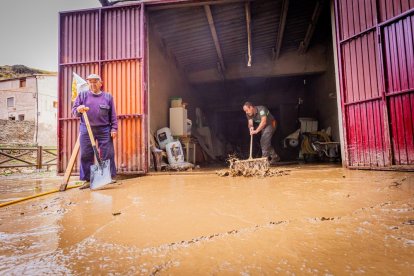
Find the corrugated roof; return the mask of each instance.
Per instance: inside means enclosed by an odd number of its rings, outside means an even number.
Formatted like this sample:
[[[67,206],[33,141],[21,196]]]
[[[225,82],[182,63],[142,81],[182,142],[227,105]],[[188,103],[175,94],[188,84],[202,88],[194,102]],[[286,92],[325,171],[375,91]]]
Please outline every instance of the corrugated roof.
[[[166,46],[176,58],[181,68],[188,72],[192,72],[218,68],[219,59],[203,5],[190,7],[172,8],[150,12],[150,20],[162,38]],[[212,15],[224,61],[226,67],[245,65],[247,61],[247,33],[245,9],[245,2],[210,5]],[[282,10],[282,0],[259,0],[250,2],[251,11],[252,57],[254,62],[271,60],[274,54]],[[286,25],[281,50],[281,54],[291,51],[297,51],[301,42],[305,37],[317,0],[310,0],[306,1],[290,0],[287,16]]]

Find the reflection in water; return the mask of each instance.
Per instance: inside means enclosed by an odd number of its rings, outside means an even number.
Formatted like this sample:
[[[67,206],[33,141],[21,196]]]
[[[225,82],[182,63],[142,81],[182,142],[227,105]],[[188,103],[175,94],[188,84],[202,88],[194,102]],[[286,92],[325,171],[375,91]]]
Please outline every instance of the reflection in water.
[[[41,178],[35,179],[27,178],[23,179],[11,178],[0,178],[0,203],[5,202],[11,201],[41,193],[53,190],[58,188],[61,181],[61,177],[49,177],[47,178]]]

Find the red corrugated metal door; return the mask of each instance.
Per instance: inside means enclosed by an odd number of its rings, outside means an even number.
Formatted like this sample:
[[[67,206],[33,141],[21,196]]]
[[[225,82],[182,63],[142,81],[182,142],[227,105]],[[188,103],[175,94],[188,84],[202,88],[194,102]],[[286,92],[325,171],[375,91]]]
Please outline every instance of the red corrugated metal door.
[[[118,136],[115,142],[115,157],[118,173],[125,174],[131,174],[144,173],[148,171],[147,123],[147,109],[145,55],[145,20],[143,5],[126,6],[60,13],[59,66],[59,113],[58,132],[59,146],[58,169],[60,173],[65,171],[75,142],[78,135],[78,119],[71,116],[71,91],[72,71],[85,78],[89,73],[99,73],[103,79],[103,89],[113,95],[118,117],[119,127]]]
[[[408,1],[364,0],[335,0],[339,71],[345,143],[345,151],[346,162],[349,167],[364,168],[397,168],[401,165],[407,168],[412,168],[414,164],[413,120],[414,106],[414,62],[413,45],[414,17],[414,0]]]

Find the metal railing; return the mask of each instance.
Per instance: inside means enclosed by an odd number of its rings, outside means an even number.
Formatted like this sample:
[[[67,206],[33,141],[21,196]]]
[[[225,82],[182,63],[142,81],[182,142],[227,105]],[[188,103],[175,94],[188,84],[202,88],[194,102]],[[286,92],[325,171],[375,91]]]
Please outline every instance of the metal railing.
[[[16,146],[12,147],[8,146],[0,146],[0,168],[6,168],[29,167],[36,167],[36,169],[41,169],[45,166],[48,170],[50,166],[57,165],[57,147],[45,147],[41,146],[29,147],[20,147]]]

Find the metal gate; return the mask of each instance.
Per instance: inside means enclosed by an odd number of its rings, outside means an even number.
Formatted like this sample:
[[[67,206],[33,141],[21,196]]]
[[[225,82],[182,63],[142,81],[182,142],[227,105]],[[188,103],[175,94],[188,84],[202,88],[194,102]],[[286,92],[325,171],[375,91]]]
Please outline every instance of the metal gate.
[[[335,0],[335,11],[339,72],[345,144],[345,156],[348,168],[365,168],[414,169],[414,30],[414,0]]]
[[[113,95],[119,123],[118,136],[114,141],[115,151],[115,157],[118,173],[125,174],[133,174],[144,173],[148,171],[147,123],[147,100],[145,60],[145,20],[143,4],[103,8],[60,13],[59,62],[59,72],[58,151],[58,172],[62,174],[65,170],[78,135],[79,120],[71,115],[71,93],[72,71],[84,78],[91,73],[99,73],[103,80],[103,90],[107,91]]]

